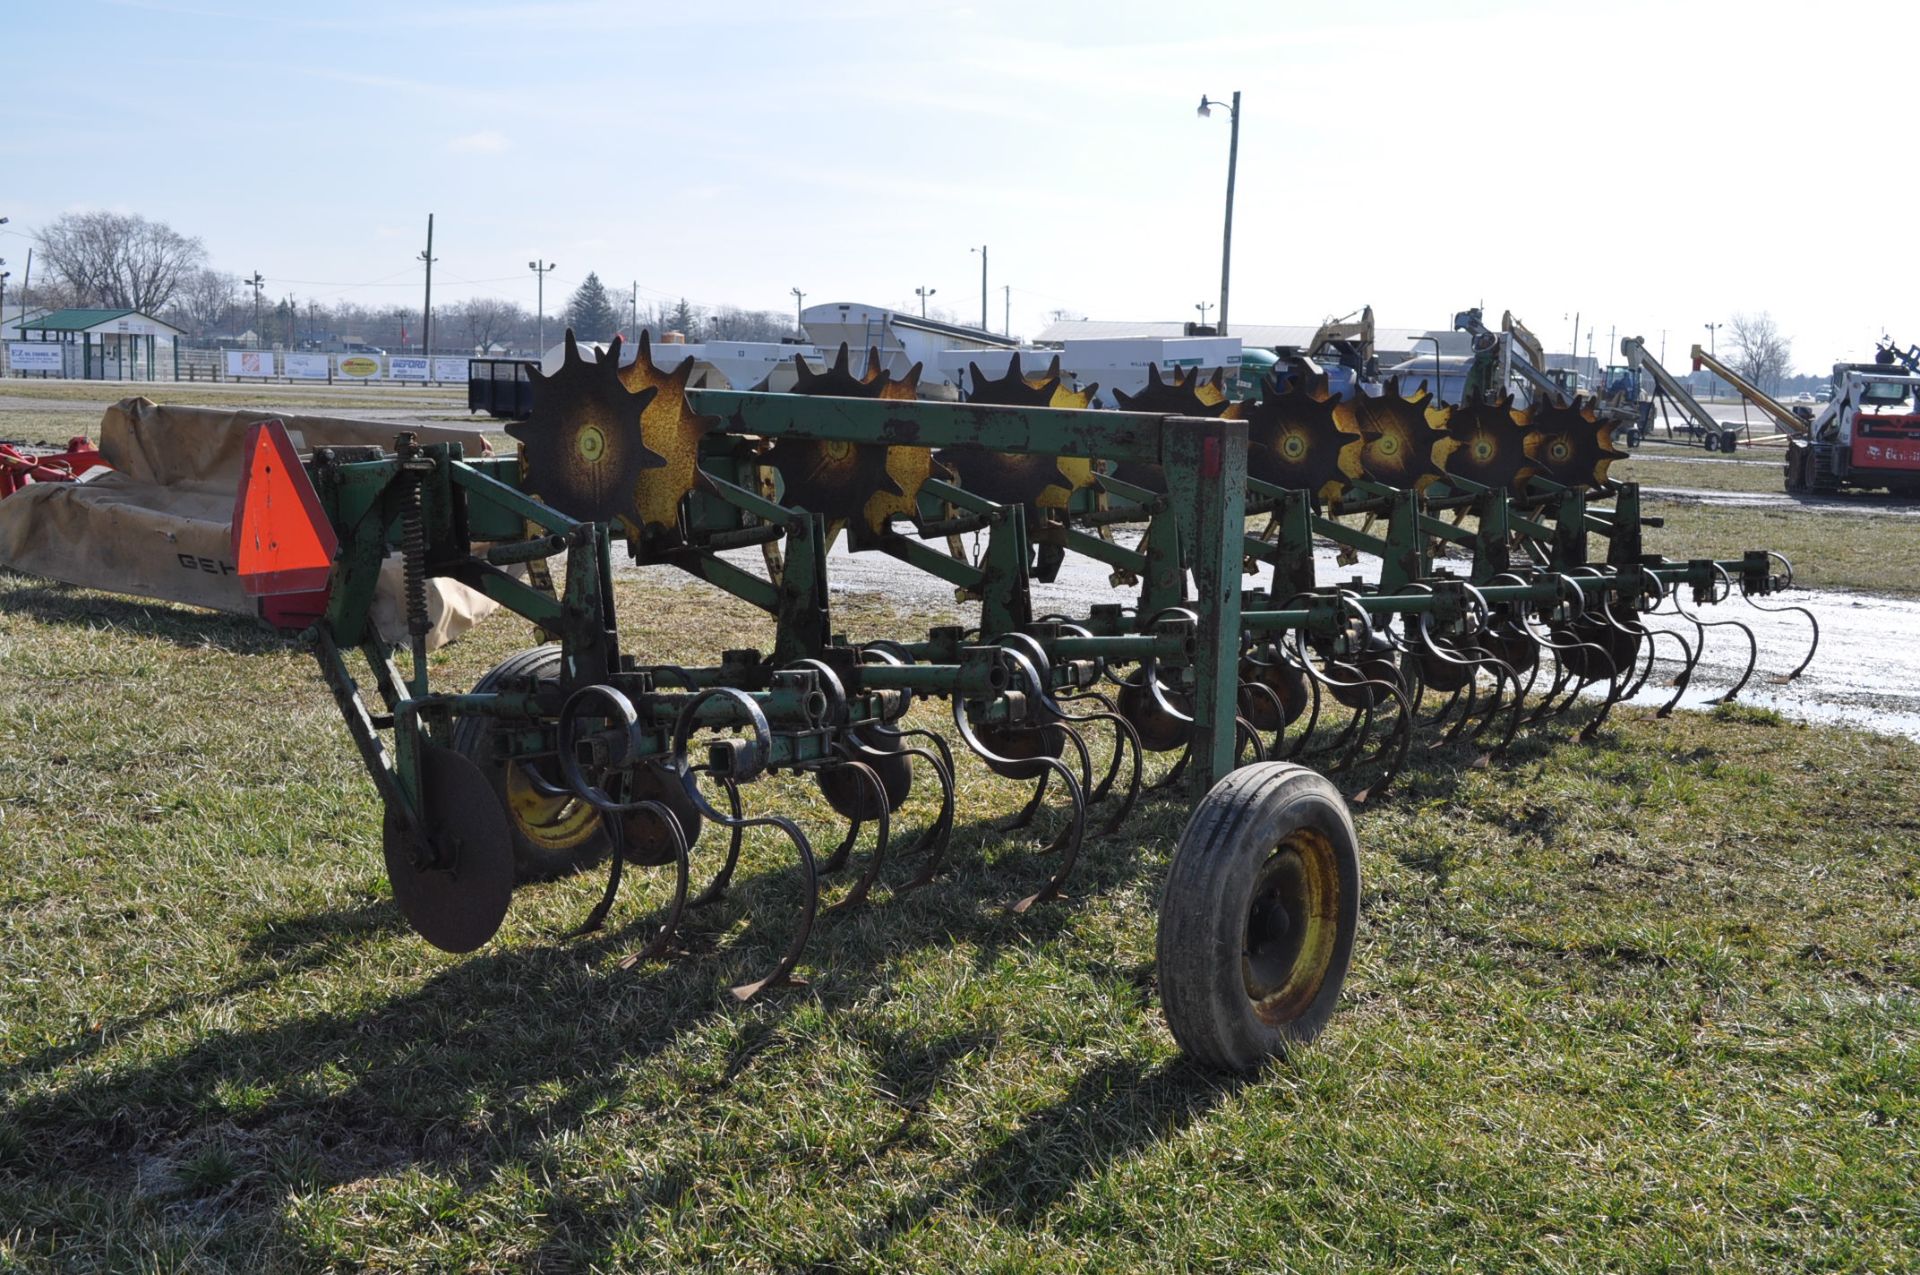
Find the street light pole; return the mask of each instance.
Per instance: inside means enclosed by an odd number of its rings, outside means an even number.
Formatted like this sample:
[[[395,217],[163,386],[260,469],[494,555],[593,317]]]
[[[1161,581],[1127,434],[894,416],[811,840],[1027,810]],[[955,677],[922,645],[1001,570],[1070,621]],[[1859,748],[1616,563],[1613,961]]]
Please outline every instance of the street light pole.
[[[1228,332],[1231,238],[1240,118],[1241,92],[1236,90],[1232,95],[1230,104],[1211,100],[1204,94],[1197,113],[1202,118],[1210,116],[1210,106],[1228,105],[1230,112],[1230,150],[1226,192],[1223,237],[1222,272],[1219,307],[1220,315],[1216,331],[1224,337]]]
[[[1201,325],[1203,328],[1206,324],[1206,313],[1213,303],[1202,302],[1195,305],[1196,310],[1200,312],[1201,316]]]
[[[793,287],[789,290],[796,299],[796,335],[804,338],[805,334],[802,317],[803,304],[805,293],[797,287]]]
[[[937,289],[921,286],[914,289],[920,300],[922,318],[927,318],[927,298],[937,293]]]
[[[1710,342],[1710,354],[1717,360],[1717,328],[1724,325],[1717,322],[1709,322],[1704,325],[1709,332]],[[1710,397],[1717,396],[1719,381],[1717,371],[1711,375],[1710,384],[1712,388]]]
[[[528,268],[537,274],[537,316],[538,348],[536,352],[537,357],[544,361],[545,353],[544,330],[544,276],[557,268],[555,264],[540,258],[528,263]]]
[[[425,296],[423,306],[423,333],[422,354],[431,360],[431,282],[432,266],[435,260],[432,254],[433,229],[434,215],[430,213],[428,223],[426,249],[419,255],[419,259],[425,262]]]
[[[988,326],[988,247],[983,245],[976,250],[980,253],[982,260],[981,299],[981,330],[986,331],[990,330]]]

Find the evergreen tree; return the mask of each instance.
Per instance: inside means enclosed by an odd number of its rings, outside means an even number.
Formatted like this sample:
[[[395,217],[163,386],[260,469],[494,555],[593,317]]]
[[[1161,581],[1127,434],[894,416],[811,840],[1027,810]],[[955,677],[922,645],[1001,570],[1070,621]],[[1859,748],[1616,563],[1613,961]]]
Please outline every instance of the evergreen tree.
[[[567,323],[573,330],[577,339],[583,342],[610,340],[619,328],[619,317],[596,273],[590,272],[569,301],[567,312]]]

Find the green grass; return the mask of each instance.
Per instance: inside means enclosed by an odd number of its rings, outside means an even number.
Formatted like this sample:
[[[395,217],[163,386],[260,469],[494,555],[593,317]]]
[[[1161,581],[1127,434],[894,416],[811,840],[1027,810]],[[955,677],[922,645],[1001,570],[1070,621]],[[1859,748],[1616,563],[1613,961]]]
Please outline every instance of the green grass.
[[[1024,795],[963,758],[953,870],[937,885],[822,923],[804,966],[812,985],[737,1008],[722,989],[767,964],[796,896],[776,843],[753,842],[736,899],[687,922],[674,960],[620,970],[663,897],[659,876],[636,872],[606,937],[559,940],[599,888],[586,878],[522,890],[501,936],[472,958],[438,955],[405,931],[386,898],[375,800],[308,656],[246,623],[0,575],[0,845],[0,1269],[1424,1270],[1897,1270],[1920,1264],[1919,895],[1914,745],[1735,710],[1663,720],[1624,711],[1592,746],[1548,725],[1489,768],[1426,753],[1393,797],[1360,815],[1367,895],[1346,1003],[1320,1041],[1249,1082],[1197,1073],[1173,1050],[1154,995],[1153,908],[1185,803],[1149,801],[1120,835],[1090,842],[1068,901],[1014,917],[1003,906],[1045,879],[1036,836],[991,829]],[[698,659],[766,636],[742,608],[622,579],[627,648],[654,660]],[[434,660],[458,684],[530,639],[522,623],[500,618]],[[829,845],[834,830],[808,784],[783,779],[749,788],[751,806],[793,814]],[[844,608],[853,634],[911,631],[881,600]],[[925,784],[904,811],[914,828],[933,813]]]
[[[1665,500],[1650,496],[1643,504],[1644,513],[1664,519],[1663,527],[1647,531],[1647,547],[1675,560],[1699,557],[1736,557],[1745,549],[1770,548],[1787,556],[1794,565],[1796,584],[1814,588],[1843,589],[1904,596],[1920,593],[1920,520],[1899,514],[1856,514],[1825,509],[1815,512],[1792,507],[1723,506]]]
[[[1784,494],[1783,465],[1778,452],[1743,453],[1738,460],[1707,459],[1702,455],[1687,459],[1667,457],[1643,447],[1627,460],[1615,462],[1609,469],[1609,477],[1619,481],[1635,481],[1647,486],[1724,492]],[[1749,463],[1757,460],[1767,460],[1767,464]]]

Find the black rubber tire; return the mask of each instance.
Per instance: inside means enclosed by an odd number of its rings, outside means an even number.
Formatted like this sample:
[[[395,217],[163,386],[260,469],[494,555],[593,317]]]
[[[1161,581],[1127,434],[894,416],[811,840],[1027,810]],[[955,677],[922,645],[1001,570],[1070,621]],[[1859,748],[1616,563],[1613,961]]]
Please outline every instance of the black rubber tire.
[[[450,745],[482,770],[508,813],[508,824],[511,831],[517,883],[552,880],[576,872],[601,861],[610,851],[610,841],[602,819],[595,816],[591,830],[576,842],[562,846],[544,844],[529,837],[514,813],[508,786],[507,766],[492,757],[492,737],[496,719],[482,716],[468,716],[455,719]],[[561,662],[560,646],[549,644],[520,651],[491,668],[473,687],[474,693],[489,693],[506,681],[551,673]]]
[[[1348,808],[1331,781],[1309,768],[1286,762],[1262,762],[1238,769],[1215,785],[1195,808],[1176,847],[1160,903],[1156,964],[1163,1010],[1177,1043],[1197,1062],[1222,1071],[1249,1072],[1291,1047],[1314,1039],[1333,1013],[1351,960],[1360,891],[1358,841]],[[1256,959],[1248,947],[1254,905],[1267,902],[1263,917],[1272,914],[1272,893],[1256,894],[1285,853],[1311,859],[1321,884],[1314,903],[1322,929],[1311,954],[1303,946],[1313,938],[1309,929],[1287,967],[1289,995],[1255,1000]],[[1288,910],[1289,931],[1301,929],[1298,915]]]

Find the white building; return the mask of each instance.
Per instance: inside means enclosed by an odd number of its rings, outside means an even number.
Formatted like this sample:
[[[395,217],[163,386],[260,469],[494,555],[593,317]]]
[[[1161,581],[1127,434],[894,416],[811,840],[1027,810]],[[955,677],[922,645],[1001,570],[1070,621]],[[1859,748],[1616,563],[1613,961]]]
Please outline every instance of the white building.
[[[808,339],[831,361],[842,342],[850,346],[850,365],[857,371],[864,367],[865,352],[879,349],[883,367],[894,378],[903,377],[916,362],[923,365],[921,388],[959,385],[941,357],[945,351],[996,351],[1017,349],[1019,342],[1007,336],[857,303],[825,303],[805,308],[799,316]]]

